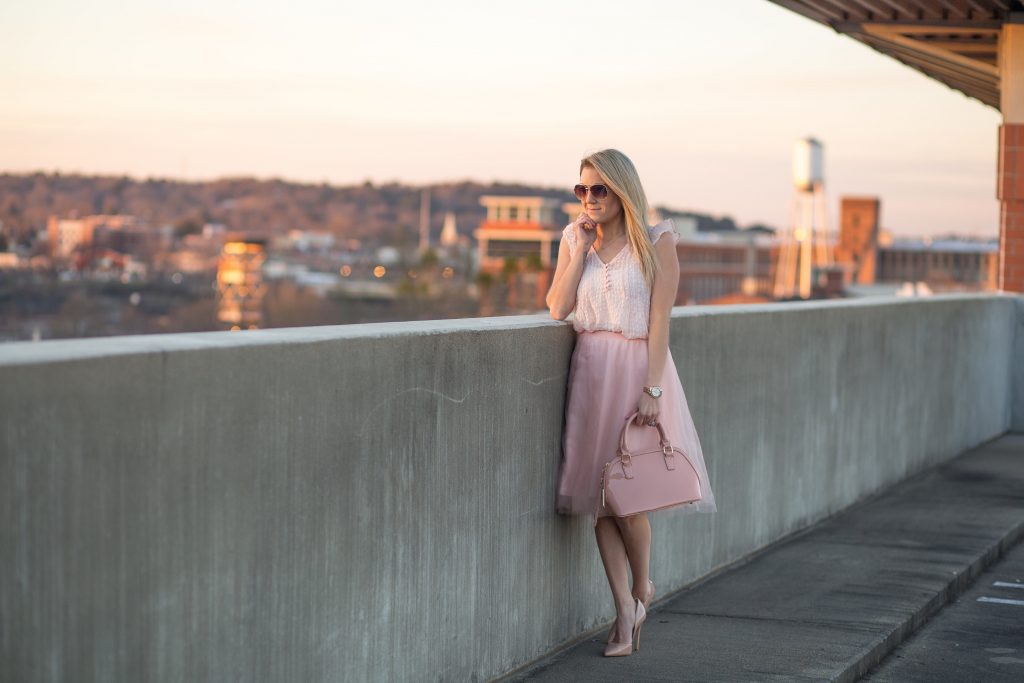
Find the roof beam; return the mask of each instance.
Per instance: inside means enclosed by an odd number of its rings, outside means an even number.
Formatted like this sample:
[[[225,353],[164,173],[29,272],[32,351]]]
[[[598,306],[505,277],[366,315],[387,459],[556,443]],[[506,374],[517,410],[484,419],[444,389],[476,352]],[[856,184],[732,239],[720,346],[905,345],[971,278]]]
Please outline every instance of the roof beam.
[[[866,35],[861,39],[879,50],[900,57],[903,62],[943,74],[943,80],[947,81],[954,78],[964,82],[974,83],[980,86],[993,88],[998,91],[999,77],[995,75],[975,70],[967,71],[939,58],[934,58],[927,54],[923,54],[910,48],[905,48],[898,44],[888,43],[875,37]]]
[[[849,12],[841,5],[823,0],[802,0],[798,4],[803,5],[819,13],[826,15],[833,21],[839,21],[850,20]]]
[[[906,65],[917,70],[936,81],[941,83],[998,110],[999,106],[999,93],[998,89],[989,88],[973,83],[954,78],[947,78],[928,69],[913,65]]]
[[[865,24],[863,29],[866,33],[877,36],[911,50],[921,52],[932,56],[938,59],[958,65],[965,69],[979,71],[998,79],[998,67],[990,65],[960,54],[930,46],[927,41],[916,40],[906,37],[896,28],[892,26],[882,26]]]
[[[997,69],[983,68],[989,66],[976,61],[970,68],[959,66],[942,57],[919,51],[912,46],[907,46],[889,41],[887,39],[869,35],[864,35],[860,39],[864,41],[902,55],[906,58],[924,65],[930,65],[934,68],[947,71],[951,74],[958,73],[966,77],[972,77],[996,84],[999,78]]]
[[[923,15],[923,19],[928,20],[942,20],[948,18],[943,9],[935,0],[914,0],[913,4],[920,8]]]
[[[948,0],[938,0],[939,4],[949,13],[946,16],[956,15],[961,18],[966,18],[968,13],[955,3]]]
[[[916,18],[919,19],[923,18],[923,10],[917,8],[911,3],[901,2],[897,2],[894,0],[882,0],[880,1],[889,6],[898,13],[898,17],[904,14],[906,18],[912,19]]]
[[[994,7],[986,7],[976,0],[967,0],[967,4],[971,6],[975,10],[983,14],[993,15]]]
[[[893,12],[892,8],[887,8],[876,2],[870,2],[867,0],[850,0],[868,12],[868,19],[874,19],[876,14],[880,18],[886,18],[895,19],[899,16],[892,16]]]
[[[928,44],[943,50],[954,51],[962,54],[967,53],[985,53],[997,51],[998,47],[997,43],[991,42],[975,42],[948,40],[929,40]]]
[[[908,67],[920,72],[937,81],[977,99],[998,109],[999,101],[999,91],[998,86],[975,79],[967,78],[959,73],[951,73],[947,70],[937,68],[929,64],[924,64],[898,53],[894,53],[871,45],[876,49]]]
[[[983,26],[975,24],[963,26],[949,26],[945,24],[937,25],[933,24],[927,25],[871,22],[871,24],[862,24],[861,26],[879,25],[898,32],[904,35],[912,34],[935,35],[990,35],[998,38],[1000,32],[999,26]]]
[[[823,24],[830,25],[833,19],[830,15],[820,12],[809,7],[805,3],[792,0],[771,0],[777,4],[784,7],[796,13]]]
[[[836,30],[845,33],[855,33],[863,26],[870,24],[880,26],[898,27],[902,33],[930,33],[934,34],[951,33],[969,33],[974,32],[983,33],[993,31],[998,33],[1001,24],[999,20],[949,21],[940,22],[924,19],[926,20],[870,21],[848,21],[829,24]]]
[[[867,0],[770,0],[775,3],[860,41],[873,49],[998,110],[1000,106],[1000,81],[997,63],[1002,25],[1011,18],[1011,8],[1021,6],[1017,0]]]

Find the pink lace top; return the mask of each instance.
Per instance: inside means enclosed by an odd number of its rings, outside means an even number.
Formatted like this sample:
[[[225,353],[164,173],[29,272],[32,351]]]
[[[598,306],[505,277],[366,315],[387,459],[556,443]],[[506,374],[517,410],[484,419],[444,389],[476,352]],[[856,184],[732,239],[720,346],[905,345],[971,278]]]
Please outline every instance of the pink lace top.
[[[648,333],[651,291],[644,279],[640,263],[628,241],[607,263],[603,263],[592,246],[588,251],[578,287],[572,325],[577,332],[600,330],[619,332],[629,339],[646,338]],[[667,219],[647,229],[653,244],[665,233],[670,233],[674,244],[678,239],[671,219]],[[575,252],[577,245],[575,231],[571,223],[562,231],[571,255]]]

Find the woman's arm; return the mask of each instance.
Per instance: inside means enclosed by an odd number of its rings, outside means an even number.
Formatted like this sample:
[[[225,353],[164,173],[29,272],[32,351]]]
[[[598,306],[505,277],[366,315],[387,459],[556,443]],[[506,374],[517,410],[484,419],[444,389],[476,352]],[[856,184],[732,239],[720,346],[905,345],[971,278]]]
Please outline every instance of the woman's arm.
[[[668,351],[670,313],[677,294],[679,278],[679,264],[673,236],[664,232],[655,245],[656,257],[659,265],[652,287],[648,335],[648,368],[644,386],[658,385],[664,370]],[[639,412],[638,423],[643,423],[650,419],[657,419],[659,412],[659,400],[641,392],[638,407]]]
[[[577,234],[577,247],[571,255],[565,236],[561,239],[555,271],[550,289],[546,296],[546,302],[552,317],[557,320],[564,320],[575,309],[577,292],[585,261],[590,244],[581,244],[580,234]]]

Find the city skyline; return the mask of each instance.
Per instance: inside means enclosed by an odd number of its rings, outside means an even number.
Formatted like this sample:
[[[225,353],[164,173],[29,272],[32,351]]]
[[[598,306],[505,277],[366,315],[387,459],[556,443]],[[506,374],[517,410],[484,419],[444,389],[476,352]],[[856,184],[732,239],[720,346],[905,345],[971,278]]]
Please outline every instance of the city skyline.
[[[347,185],[364,181],[424,184],[467,178],[570,187],[581,155],[604,146],[619,147],[636,161],[652,202],[783,227],[788,220],[792,144],[810,135],[824,142],[830,225],[835,230],[840,195],[876,195],[882,200],[882,226],[900,235],[959,234],[992,237],[998,232],[995,172],[997,112],[829,30],[762,0],[713,5],[633,3],[625,13],[615,3],[517,4],[515,11],[449,1],[438,12],[397,2],[381,8],[304,2],[289,11],[270,3],[182,3],[173,8],[105,1],[86,8],[59,0],[0,9],[13,38],[1,49],[0,84],[12,95],[0,119],[0,172],[52,171],[200,179],[239,175]]]

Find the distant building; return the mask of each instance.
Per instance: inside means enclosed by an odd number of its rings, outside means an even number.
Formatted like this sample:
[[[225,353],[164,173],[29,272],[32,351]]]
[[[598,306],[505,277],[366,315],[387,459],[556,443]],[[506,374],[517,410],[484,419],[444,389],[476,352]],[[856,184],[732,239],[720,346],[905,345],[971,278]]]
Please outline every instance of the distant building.
[[[675,305],[738,303],[772,300],[771,293],[774,281],[774,271],[779,248],[777,240],[772,237],[745,231],[695,233],[679,240],[676,247],[680,265],[680,278]]]
[[[263,281],[262,266],[266,258],[266,244],[265,240],[241,238],[225,241],[220,257],[217,273],[218,305],[217,317],[219,321],[233,330],[258,328],[263,322],[262,302],[266,292],[266,286]]]
[[[79,247],[91,245],[92,241],[93,226],[92,222],[86,219],[60,219],[55,216],[51,216],[48,221],[47,234],[51,256],[55,258],[69,258]]]
[[[129,215],[92,215],[87,217],[62,219],[52,215],[48,220],[47,233],[51,257],[62,259],[70,258],[75,252],[91,248],[95,245],[123,253],[134,253],[143,248],[149,236],[143,224],[136,217]]]
[[[680,279],[675,305],[710,303],[769,301],[778,247],[775,238],[760,232],[742,230],[699,233],[693,216],[673,216],[676,229]],[[580,204],[576,202],[563,203],[538,197],[502,197],[484,196],[480,201],[488,210],[487,220],[473,233],[478,238],[481,270],[493,273],[501,272],[506,257],[516,258],[536,254],[544,267],[536,285],[545,291],[537,291],[536,297],[541,303],[556,263],[562,229],[581,212]],[[650,225],[659,222],[663,217],[653,208],[647,218]]]
[[[286,238],[282,241],[282,246],[302,252],[327,252],[334,247],[336,239],[334,235],[325,231],[306,231],[293,229],[288,231]]]
[[[566,224],[560,201],[541,197],[482,196],[480,202],[487,210],[487,218],[473,233],[478,242],[480,271],[493,272],[500,271],[507,257],[516,259],[536,255],[545,269],[553,268],[556,262],[562,230]]]
[[[876,197],[843,197],[840,201],[840,228],[839,241],[835,250],[837,262],[847,264],[852,282],[860,284],[869,284],[875,282],[879,242],[880,200]]]
[[[22,261],[17,253],[12,251],[0,251],[0,269],[16,269],[22,267]]]
[[[990,242],[970,241],[954,239],[934,240],[924,240],[896,239],[889,248],[879,249],[877,282],[926,282],[934,289],[996,289],[998,274],[998,244],[994,241]]]
[[[676,248],[680,266],[680,276],[675,305],[732,303],[770,300],[777,250],[776,241],[770,235],[746,230],[699,232],[697,219],[691,215],[670,216],[678,238]],[[563,204],[563,210],[571,221],[580,213],[580,204],[573,202]],[[647,216],[648,224],[654,225],[664,218],[653,206]]]
[[[880,283],[927,282],[933,289],[995,289],[998,272],[998,246],[995,242],[975,241],[951,238],[942,240],[893,238],[880,228],[880,200],[876,197],[843,197],[840,204],[840,228],[839,243],[836,248],[836,261],[846,270],[846,284],[869,285]]]

